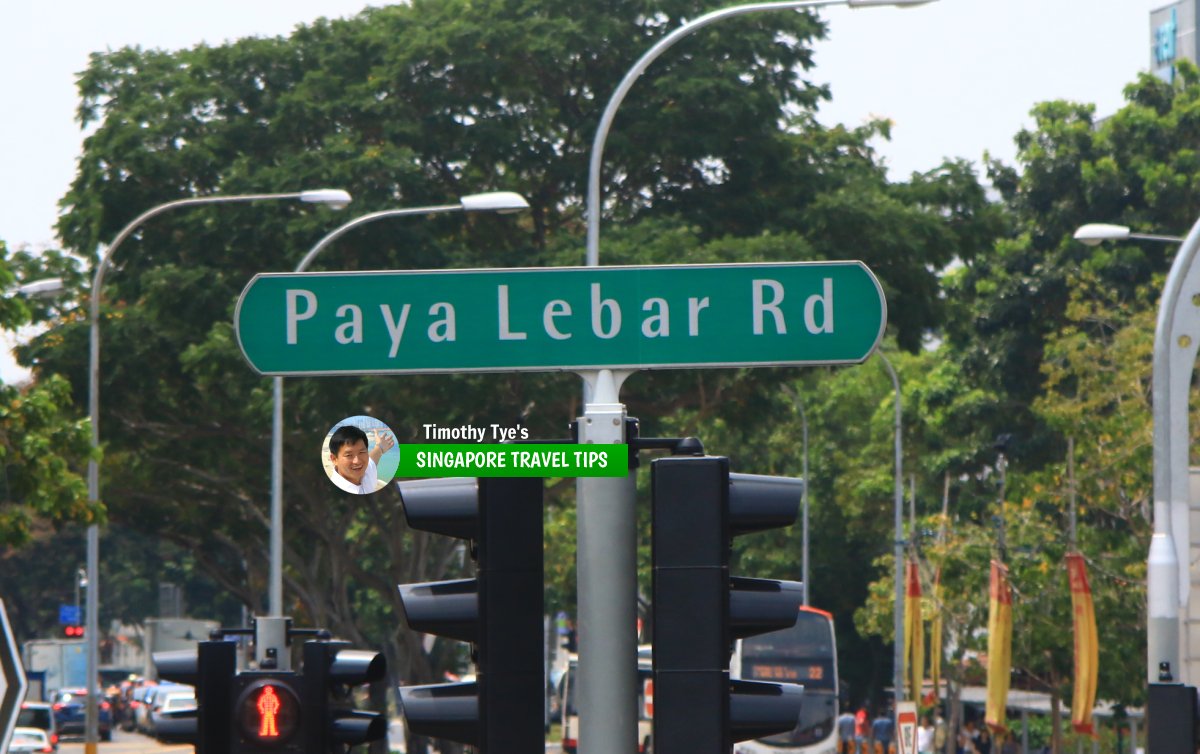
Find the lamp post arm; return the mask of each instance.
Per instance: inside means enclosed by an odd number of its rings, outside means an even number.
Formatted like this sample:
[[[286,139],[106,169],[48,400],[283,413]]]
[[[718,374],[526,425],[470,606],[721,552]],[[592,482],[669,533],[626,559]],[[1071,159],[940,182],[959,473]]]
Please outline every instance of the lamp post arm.
[[[586,266],[599,266],[600,174],[604,146],[617,110],[631,87],[653,61],[684,37],[701,28],[725,18],[760,11],[802,9],[845,4],[847,0],[789,0],[781,2],[770,2],[746,4],[712,11],[684,24],[660,40],[645,53],[626,74],[611,97],[603,113],[594,139],[590,158],[587,206],[587,233]]]
[[[1153,234],[1135,233],[1130,232],[1128,236],[1129,239],[1144,240],[1180,244],[1186,239],[1177,236]]]
[[[362,215],[338,227],[319,240],[309,251],[296,267],[295,272],[304,272],[319,253],[334,241],[355,228],[384,218],[445,213],[465,210],[460,202],[459,204],[428,206],[430,207],[405,208],[384,210]]]

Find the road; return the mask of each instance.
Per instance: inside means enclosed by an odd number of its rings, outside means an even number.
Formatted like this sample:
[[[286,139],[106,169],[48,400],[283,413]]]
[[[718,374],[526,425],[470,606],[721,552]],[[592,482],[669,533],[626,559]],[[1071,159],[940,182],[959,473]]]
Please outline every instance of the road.
[[[98,748],[99,754],[193,754],[193,747],[189,744],[163,744],[141,734],[115,730],[112,742],[100,742]],[[83,754],[84,748],[82,738],[68,738],[60,741],[59,754]]]
[[[141,734],[115,730],[112,742],[101,742],[98,747],[99,754],[193,754],[193,747],[189,744],[163,744]],[[83,754],[84,746],[81,738],[72,738],[61,741],[58,754]],[[393,723],[392,728],[393,751],[403,752],[403,736],[399,723]],[[558,754],[561,750],[558,740],[548,741],[545,748],[546,754]]]

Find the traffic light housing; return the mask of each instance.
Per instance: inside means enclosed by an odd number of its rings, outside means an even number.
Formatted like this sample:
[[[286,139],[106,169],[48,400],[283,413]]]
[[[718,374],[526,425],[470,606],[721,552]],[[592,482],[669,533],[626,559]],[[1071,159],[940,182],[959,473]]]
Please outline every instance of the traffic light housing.
[[[83,625],[68,624],[62,627],[63,637],[70,639],[81,639],[85,637],[85,630]]]
[[[232,712],[231,688],[236,672],[236,644],[224,641],[201,641],[194,650],[182,650],[154,653],[153,658],[159,679],[194,686],[196,690],[197,707],[191,731],[181,731],[176,740],[194,744],[198,754],[226,754],[230,751]]]
[[[347,746],[353,746],[384,738],[387,733],[387,721],[383,713],[355,709],[351,692],[354,687],[383,680],[386,674],[386,660],[379,652],[352,649],[347,642],[309,641],[303,647],[304,718],[316,721],[319,729],[314,731],[317,752],[340,752]]]
[[[406,621],[412,629],[473,643],[476,682],[400,688],[401,703],[408,728],[417,734],[469,744],[486,753],[541,751],[544,746],[543,607],[543,480],[539,478],[458,478],[422,480],[398,484],[405,516],[411,528],[469,540],[477,568],[477,578],[399,586]]]
[[[730,473],[727,457],[677,456],[652,461],[652,567],[654,699],[653,741],[655,750],[664,754],[729,754],[734,742],[792,730],[799,719],[802,687],[796,685],[730,680],[729,663],[734,640],[795,625],[802,596],[800,583],[729,576],[732,539],[735,535],[791,525],[797,516],[802,480]]]

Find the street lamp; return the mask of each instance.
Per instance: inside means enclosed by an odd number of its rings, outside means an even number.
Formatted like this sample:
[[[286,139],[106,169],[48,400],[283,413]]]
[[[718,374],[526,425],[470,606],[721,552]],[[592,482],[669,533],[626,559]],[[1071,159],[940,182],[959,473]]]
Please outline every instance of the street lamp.
[[[267,200],[296,200],[307,203],[316,203],[340,209],[350,204],[351,194],[339,189],[319,189],[302,192],[234,195],[219,195],[179,199],[155,206],[130,221],[117,235],[101,256],[92,282],[90,308],[89,407],[91,429],[91,445],[94,452],[99,446],[99,366],[100,340],[99,323],[101,286],[112,256],[124,241],[142,224],[153,217],[178,208],[224,203],[240,203]],[[96,754],[98,741],[98,602],[99,590],[98,557],[99,533],[97,524],[90,524],[87,531],[87,578],[89,586],[87,596],[85,630],[87,649],[86,665],[88,690],[85,719],[85,754]],[[99,502],[99,465],[93,454],[88,467],[88,485],[89,501],[93,506]]]
[[[900,703],[904,699],[903,650],[904,610],[904,540],[903,533],[902,436],[902,410],[900,385],[897,373],[888,359],[881,351],[875,350],[892,380],[894,391],[894,565],[895,569],[894,584],[894,667],[893,680],[895,701]]]
[[[630,596],[637,592],[635,484],[632,476],[623,478],[580,478],[577,483],[577,576],[579,639],[579,695],[585,706],[580,717],[580,739],[587,742],[585,754],[622,754],[637,738],[637,710],[630,704],[627,690],[636,685],[636,606]],[[760,11],[789,10],[845,5],[855,8],[886,5],[900,7],[922,5],[935,0],[789,0],[739,5],[710,12],[684,24],[657,42],[628,70],[605,107],[593,141],[588,176],[586,266],[599,266],[600,174],[604,146],[616,112],[632,85],[661,54],[689,34],[722,19]],[[603,443],[627,443],[624,431],[626,410],[619,397],[620,386],[631,372],[602,369],[582,374],[584,414],[579,420],[580,441]]]
[[[808,492],[810,484],[808,462],[808,426],[803,402],[799,394],[789,385],[785,384],[782,389],[791,399],[794,406],[800,414],[802,425],[802,475],[804,482],[802,489],[801,505],[802,509],[802,552],[801,575],[803,587],[802,592],[802,604],[806,606],[810,605],[809,572],[809,505]]]
[[[501,214],[509,214],[529,209],[528,201],[518,193],[502,191],[462,196],[457,204],[384,210],[362,215],[336,228],[317,242],[295,268],[296,273],[304,272],[319,253],[334,241],[353,229],[372,222],[389,218],[457,212],[493,212]],[[283,548],[282,542],[283,516],[282,481],[283,449],[282,445],[283,425],[283,378],[277,375],[273,380],[273,417],[271,474],[270,559],[268,606],[270,616],[282,617],[282,570]]]
[[[1180,664],[1179,607],[1187,604],[1191,587],[1188,573],[1190,537],[1178,537],[1174,532],[1188,533],[1188,473],[1189,447],[1187,405],[1189,388],[1200,339],[1191,334],[1200,331],[1200,299],[1192,295],[1191,306],[1179,306],[1184,293],[1200,288],[1200,266],[1192,264],[1200,247],[1200,219],[1185,238],[1133,233],[1126,226],[1087,224],[1077,230],[1074,238],[1094,246],[1102,241],[1134,239],[1182,243],[1170,269],[1160,302],[1155,333],[1152,362],[1153,476],[1153,530],[1147,564],[1147,681],[1151,684],[1173,680],[1188,682],[1189,669]]]

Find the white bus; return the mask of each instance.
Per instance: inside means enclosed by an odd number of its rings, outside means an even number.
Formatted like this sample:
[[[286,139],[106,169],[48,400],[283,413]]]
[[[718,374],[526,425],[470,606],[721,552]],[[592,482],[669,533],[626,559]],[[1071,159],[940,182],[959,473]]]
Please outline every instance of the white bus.
[[[638,651],[638,754],[652,754],[651,731],[652,727],[653,701],[652,660],[649,647],[641,646]],[[576,694],[574,690],[577,683],[578,655],[570,654],[568,661],[568,668],[560,683],[560,708],[562,712],[562,740],[561,747],[564,754],[576,754],[578,748],[579,722]]]
[[[731,677],[737,679],[796,683],[804,686],[802,710],[797,727],[791,731],[761,739],[737,743],[734,747],[735,754],[836,754],[836,721],[838,714],[838,685],[835,632],[832,616],[828,612],[801,605],[797,622],[793,627],[736,641],[731,667]]]

